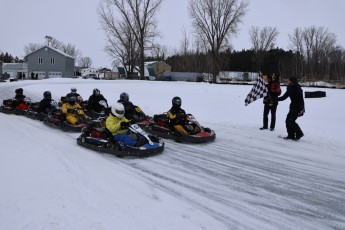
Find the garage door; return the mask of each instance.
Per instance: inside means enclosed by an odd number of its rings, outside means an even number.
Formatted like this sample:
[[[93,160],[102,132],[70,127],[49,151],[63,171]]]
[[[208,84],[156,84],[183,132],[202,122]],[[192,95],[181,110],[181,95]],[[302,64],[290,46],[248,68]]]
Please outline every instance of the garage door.
[[[62,72],[49,72],[49,78],[61,78],[62,76]]]

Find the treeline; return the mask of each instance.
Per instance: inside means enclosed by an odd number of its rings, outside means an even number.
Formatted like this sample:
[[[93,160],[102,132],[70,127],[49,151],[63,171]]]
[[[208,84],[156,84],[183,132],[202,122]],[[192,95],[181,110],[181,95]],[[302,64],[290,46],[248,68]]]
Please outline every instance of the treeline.
[[[21,63],[24,61],[20,59],[16,56],[17,57],[14,57],[10,54],[7,52],[5,53],[1,52],[0,55],[0,60],[5,63]]]
[[[257,53],[253,50],[232,51],[228,50],[220,53],[220,61],[219,65],[221,71],[257,72],[260,71],[265,74],[274,73],[280,73],[283,79],[294,75],[303,81],[315,81],[320,80],[324,81],[345,82],[345,50],[339,47],[326,54],[327,56],[316,58],[306,57],[297,52],[290,50],[286,51],[280,48],[271,49],[262,53],[262,61],[259,68],[257,64]],[[206,53],[189,52],[185,54],[175,54],[164,59],[163,57],[159,58],[158,59],[164,61],[172,67],[172,71],[177,72],[187,72],[212,73],[212,59],[210,54]],[[149,57],[145,60],[156,60],[158,58]]]
[[[181,55],[177,54],[166,58],[165,62],[171,66],[172,66],[172,71],[181,72],[191,72],[210,73],[212,69],[210,55],[206,53],[188,53],[190,54]],[[255,52],[252,50],[232,51],[228,50],[220,53],[220,62],[219,64],[221,71],[228,71],[251,72],[258,72]],[[267,51],[264,56],[260,71],[264,73],[279,73],[284,76],[289,76],[296,75],[293,68],[294,64],[295,56],[292,51],[286,51],[278,48]]]

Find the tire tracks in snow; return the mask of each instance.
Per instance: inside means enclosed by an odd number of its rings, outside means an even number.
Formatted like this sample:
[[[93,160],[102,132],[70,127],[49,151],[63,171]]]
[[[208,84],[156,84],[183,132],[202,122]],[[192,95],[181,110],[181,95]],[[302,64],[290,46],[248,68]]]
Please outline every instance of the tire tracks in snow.
[[[342,182],[316,172],[324,166],[322,161],[312,160],[304,155],[299,156],[294,152],[290,153],[286,150],[275,150],[254,146],[242,146],[230,141],[217,141],[208,144],[194,145],[175,143],[171,141],[166,141],[166,148],[161,155],[144,160],[140,159],[132,161],[122,160],[120,161],[129,166],[156,187],[174,196],[187,202],[223,223],[228,228],[235,228],[240,226],[246,229],[257,228],[245,223],[240,223],[236,217],[244,215],[266,223],[280,229],[295,229],[302,226],[309,228],[316,221],[320,223],[320,230],[326,226],[344,225],[345,206],[340,205],[345,203],[344,193],[345,187]],[[305,142],[303,147],[312,148],[311,144]]]

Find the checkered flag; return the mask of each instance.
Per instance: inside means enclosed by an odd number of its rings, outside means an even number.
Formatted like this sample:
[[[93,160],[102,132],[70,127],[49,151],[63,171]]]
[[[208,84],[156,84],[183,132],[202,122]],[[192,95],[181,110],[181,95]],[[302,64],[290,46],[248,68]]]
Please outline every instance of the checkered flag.
[[[256,83],[253,87],[249,94],[247,96],[245,100],[245,106],[246,106],[252,102],[256,100],[264,97],[267,96],[268,92],[268,90],[260,73],[257,78],[257,82]]]

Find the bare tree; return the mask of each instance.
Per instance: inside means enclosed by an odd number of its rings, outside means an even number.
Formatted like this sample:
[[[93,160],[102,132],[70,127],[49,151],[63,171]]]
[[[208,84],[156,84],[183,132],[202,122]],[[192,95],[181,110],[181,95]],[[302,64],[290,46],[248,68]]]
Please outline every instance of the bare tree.
[[[87,68],[91,67],[92,63],[92,61],[90,57],[81,57],[80,59],[79,57],[78,64],[78,65],[82,67]]]
[[[180,65],[180,70],[182,71],[186,71],[188,70],[188,66],[191,66],[191,63],[189,62],[193,61],[188,57],[191,52],[190,47],[190,41],[188,37],[187,33],[185,29],[183,29],[182,34],[183,32],[183,36],[182,39],[180,43],[180,52],[179,52],[182,58]]]
[[[215,82],[220,69],[219,64],[219,52],[226,47],[230,36],[237,34],[239,25],[246,12],[247,7],[249,3],[247,0],[189,0],[188,10],[193,21],[194,28],[196,33],[201,40],[205,41],[212,57],[213,75],[213,81]]]
[[[123,23],[128,26],[131,33],[134,37],[139,49],[139,63],[140,73],[141,77],[144,77],[144,68],[145,50],[149,47],[149,43],[153,44],[152,40],[158,35],[156,27],[156,22],[154,17],[160,5],[163,0],[102,0],[101,4],[108,7],[108,12],[114,15],[114,22],[118,24]]]
[[[116,18],[113,10],[114,6],[112,1],[102,1],[99,5],[97,10],[102,26],[107,38],[105,47],[105,51],[118,63],[119,62],[125,67],[128,74],[128,76],[132,76],[134,68],[137,63],[138,57],[137,53],[139,53],[138,46],[134,36],[133,32],[124,17]]]
[[[303,72],[303,56],[304,52],[303,39],[303,30],[300,28],[295,28],[292,34],[289,34],[289,39],[291,43],[290,42],[290,47],[295,53],[296,60],[295,61],[295,75],[301,77],[304,75]]]
[[[183,36],[183,37],[180,43],[180,51],[181,55],[187,55],[189,51],[190,47],[189,49],[190,44],[190,40],[187,34],[187,32],[184,27],[182,32]]]
[[[303,67],[300,68],[304,70],[300,76],[306,79],[315,80],[319,80],[330,79],[331,67],[332,62],[330,56],[335,55],[336,45],[336,35],[329,32],[327,28],[321,27],[312,26],[302,29],[297,28],[293,31],[293,35],[289,35],[291,44],[295,51],[300,52],[303,60],[301,63],[303,63]],[[338,51],[339,54],[339,48]]]
[[[29,44],[24,46],[24,50],[25,54],[26,55],[39,49],[43,47],[44,46],[43,44],[29,43]]]
[[[322,27],[318,27],[312,26],[305,29],[303,33],[303,37],[305,45],[307,68],[308,73],[309,77],[313,77],[317,79],[324,75],[328,64],[327,62],[328,56],[335,46],[336,42],[336,34],[330,33],[327,28]]]
[[[257,71],[260,71],[261,65],[264,57],[264,53],[274,47],[276,39],[279,33],[276,27],[270,27],[266,26],[261,29],[258,27],[252,26],[252,27],[249,32],[250,37],[255,55],[256,55],[257,67]]]
[[[82,52],[79,50],[75,48],[75,45],[68,43],[67,44],[61,43],[59,50],[60,50],[66,54],[68,54],[68,55],[73,57],[77,60],[82,57]]]
[[[333,81],[340,83],[343,83],[341,84],[345,85],[345,51],[342,47],[338,46],[336,46],[333,51],[329,54],[330,62],[331,66],[330,71],[330,80]]]
[[[51,38],[49,42],[47,41],[45,44],[46,45],[53,48],[60,50],[62,50],[61,47],[63,44],[63,43],[58,40],[54,38]],[[49,43],[49,46],[48,44]]]
[[[151,55],[157,59],[155,60],[163,60],[165,59],[165,55],[167,51],[167,47],[156,43],[157,44],[152,44],[151,49]]]

